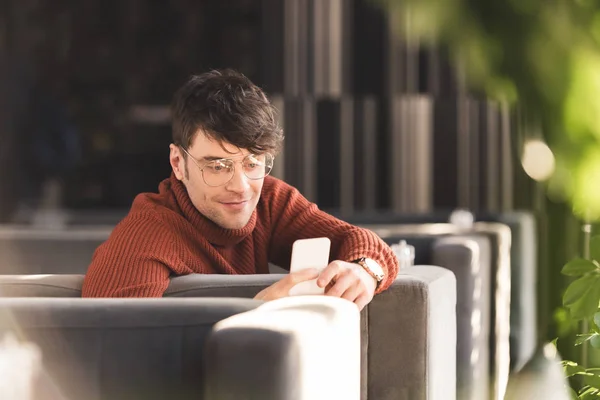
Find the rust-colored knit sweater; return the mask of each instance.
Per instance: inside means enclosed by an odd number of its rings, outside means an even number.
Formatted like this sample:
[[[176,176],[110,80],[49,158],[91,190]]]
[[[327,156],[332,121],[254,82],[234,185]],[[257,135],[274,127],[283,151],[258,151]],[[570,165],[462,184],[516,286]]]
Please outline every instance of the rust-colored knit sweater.
[[[351,261],[363,257],[373,258],[386,270],[386,278],[378,290],[379,292],[387,288],[396,276],[398,267],[397,260],[391,249],[380,238],[370,231],[350,225],[323,212],[301,195],[298,190],[273,177],[266,177],[258,205],[249,222],[244,228],[233,230],[221,228],[205,217],[194,207],[183,184],[172,175],[160,184],[158,194],[141,194],[137,196],[128,215],[116,226],[109,239],[96,250],[83,284],[83,297],[161,297],[167,288],[170,276],[196,273],[213,274],[267,274],[269,262],[289,270],[292,245],[296,239],[327,236],[331,239],[331,260]]]

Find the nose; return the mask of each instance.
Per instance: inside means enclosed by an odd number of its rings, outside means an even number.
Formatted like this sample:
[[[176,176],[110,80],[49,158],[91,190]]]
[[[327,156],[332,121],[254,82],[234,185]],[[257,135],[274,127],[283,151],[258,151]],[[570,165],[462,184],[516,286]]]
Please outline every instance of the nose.
[[[249,183],[249,179],[244,173],[242,167],[236,166],[232,179],[228,182],[226,186],[227,190],[241,194],[247,192],[250,186]]]

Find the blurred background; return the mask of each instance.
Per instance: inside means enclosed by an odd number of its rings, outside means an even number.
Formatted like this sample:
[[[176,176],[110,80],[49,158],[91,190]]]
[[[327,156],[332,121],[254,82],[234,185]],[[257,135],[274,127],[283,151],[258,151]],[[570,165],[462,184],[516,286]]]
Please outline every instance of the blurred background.
[[[574,335],[575,327],[562,308],[562,296],[569,281],[559,273],[565,262],[582,253],[587,232],[594,232],[600,201],[600,164],[598,108],[600,15],[592,1],[490,1],[262,0],[173,0],[168,2],[137,0],[5,0],[0,3],[0,222],[7,224],[35,224],[57,229],[73,221],[112,225],[125,214],[137,193],[157,190],[158,183],[169,175],[168,150],[171,135],[168,105],[174,92],[190,76],[216,67],[240,70],[266,91],[278,110],[286,138],[283,152],[276,159],[273,174],[295,186],[321,208],[342,216],[373,213],[424,214],[464,208],[476,213],[532,212],[537,224],[537,322],[540,342]],[[561,349],[561,353],[577,358],[578,351],[570,342]]]

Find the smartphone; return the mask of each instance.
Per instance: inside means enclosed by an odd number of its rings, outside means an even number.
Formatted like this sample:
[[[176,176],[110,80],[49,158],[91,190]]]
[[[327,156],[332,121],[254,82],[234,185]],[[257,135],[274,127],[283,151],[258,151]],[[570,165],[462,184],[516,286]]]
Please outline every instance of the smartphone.
[[[309,268],[315,268],[321,272],[329,263],[330,250],[331,242],[329,238],[325,237],[319,237],[321,238],[302,239],[295,241],[292,248],[292,253],[290,267],[290,272],[294,272]],[[316,283],[317,279],[302,282],[294,286],[289,293],[290,296],[299,295],[315,295],[324,294],[324,288],[318,287]]]

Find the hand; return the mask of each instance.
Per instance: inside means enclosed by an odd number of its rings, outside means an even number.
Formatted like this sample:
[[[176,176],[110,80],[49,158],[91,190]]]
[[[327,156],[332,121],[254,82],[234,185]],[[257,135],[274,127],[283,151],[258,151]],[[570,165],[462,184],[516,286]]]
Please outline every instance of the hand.
[[[337,260],[330,263],[321,273],[317,282],[317,286],[325,288],[325,294],[331,296],[343,298],[355,303],[360,311],[373,299],[377,284],[376,280],[361,266],[357,264]]]
[[[318,269],[310,268],[299,271],[290,273],[280,280],[279,281],[264,289],[255,296],[253,299],[269,301],[289,296],[290,289],[299,283],[313,279],[316,279],[319,275]]]

